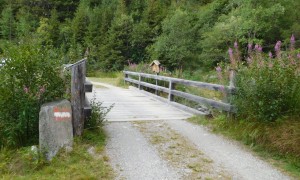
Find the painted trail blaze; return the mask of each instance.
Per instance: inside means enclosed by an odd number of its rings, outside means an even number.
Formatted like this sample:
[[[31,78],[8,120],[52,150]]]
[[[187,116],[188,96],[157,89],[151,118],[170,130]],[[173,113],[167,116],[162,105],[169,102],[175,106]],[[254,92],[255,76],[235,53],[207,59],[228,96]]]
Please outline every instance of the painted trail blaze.
[[[54,107],[53,110],[55,121],[70,121],[71,119],[71,110],[70,108],[66,108]]]

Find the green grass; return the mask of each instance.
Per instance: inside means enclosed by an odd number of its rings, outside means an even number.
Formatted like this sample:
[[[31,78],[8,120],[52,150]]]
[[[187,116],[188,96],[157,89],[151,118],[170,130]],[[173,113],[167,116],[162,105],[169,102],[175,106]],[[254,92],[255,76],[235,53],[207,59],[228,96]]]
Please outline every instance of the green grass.
[[[78,137],[74,139],[73,151],[69,153],[62,151],[50,162],[43,160],[35,154],[31,152],[30,147],[26,147],[16,150],[2,149],[0,155],[0,179],[114,179],[114,174],[111,167],[107,164],[108,158],[104,152],[105,138],[105,134],[101,128],[91,130],[85,130],[83,137]],[[97,159],[87,152],[89,147],[94,147],[97,155]]]
[[[225,115],[220,115],[215,118],[209,118],[202,116],[196,116],[189,119],[190,123],[191,122],[209,127],[213,132],[218,133],[230,138],[241,142],[244,144],[256,154],[296,179],[300,179],[300,171],[299,138],[300,126],[298,121],[288,121],[285,123],[279,122],[272,124],[244,121],[240,121],[229,119]],[[289,133],[285,133],[288,131]]]
[[[93,76],[88,77],[88,79],[94,82],[99,82],[109,84],[115,86],[121,87],[124,88],[128,88],[128,85],[125,83],[123,78],[124,76],[122,72],[112,72],[106,73],[102,72],[98,72],[90,75],[95,75]]]

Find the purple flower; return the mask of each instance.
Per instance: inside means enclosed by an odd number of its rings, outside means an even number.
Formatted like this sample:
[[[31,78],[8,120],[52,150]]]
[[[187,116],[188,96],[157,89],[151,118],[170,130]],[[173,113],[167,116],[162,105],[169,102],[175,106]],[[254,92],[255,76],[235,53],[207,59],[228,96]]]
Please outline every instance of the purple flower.
[[[269,52],[268,56],[269,54],[269,58],[273,58],[273,56],[272,52]]]
[[[296,62],[292,59],[290,62],[291,65],[296,65]]]
[[[261,46],[258,44],[256,44],[254,48],[257,52],[262,52],[262,46]]]
[[[238,49],[238,44],[236,40],[234,43],[234,48],[237,49]]]
[[[281,41],[277,41],[277,42],[274,49],[275,49],[276,52],[279,52],[281,47],[281,43],[282,45]]]
[[[293,33],[290,39],[290,42],[293,46],[295,43],[295,38]]]
[[[252,43],[249,43],[248,46],[248,50],[252,50],[252,45],[253,47]]]
[[[217,72],[221,72],[222,70],[223,69],[219,66],[217,66],[216,69]]]
[[[230,57],[234,56],[233,55],[233,51],[230,47],[228,51]]]
[[[40,94],[43,94],[45,91],[45,86],[44,84],[41,88],[40,86]]]
[[[262,46],[258,45],[257,51],[260,52],[262,52],[263,49]]]
[[[298,53],[297,55],[297,59],[298,57],[300,60],[300,53]]]
[[[30,93],[29,92],[29,88],[25,86],[23,89],[26,94]]]

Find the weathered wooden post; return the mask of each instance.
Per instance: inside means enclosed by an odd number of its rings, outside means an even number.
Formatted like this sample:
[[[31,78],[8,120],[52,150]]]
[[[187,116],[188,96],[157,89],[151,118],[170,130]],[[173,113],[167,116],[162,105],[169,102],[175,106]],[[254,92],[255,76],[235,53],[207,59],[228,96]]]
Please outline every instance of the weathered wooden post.
[[[230,69],[229,81],[230,79],[229,86],[232,90],[233,89],[235,88],[235,82],[236,70],[232,69]]]
[[[125,71],[124,76],[124,84],[126,84],[126,79],[129,77],[127,73]]]
[[[172,93],[173,88],[174,90],[175,85],[176,84],[172,83],[171,79],[169,82],[169,93],[168,98],[169,102],[174,101],[174,95]]]
[[[141,90],[142,89],[141,84],[141,79],[142,81],[141,77],[142,78],[140,74],[139,75],[139,80],[138,89]]]
[[[155,82],[156,80],[156,85],[155,94],[158,95],[158,89],[157,91],[158,83],[158,79],[156,77]],[[155,75],[158,76],[158,73]]]
[[[85,64],[86,60],[85,59],[81,62],[80,62],[72,67],[71,84],[71,101],[73,116],[73,121],[72,119],[74,135],[81,136],[83,132],[84,124],[84,118],[85,120],[84,114],[85,94],[85,72],[86,72],[85,68]]]
[[[235,86],[236,70],[234,69],[230,69],[229,81],[230,95],[229,95],[230,97],[226,99],[229,99],[229,103],[231,104],[232,99],[231,97],[233,94],[235,90],[236,86]],[[235,112],[234,106],[233,105],[231,109],[228,113],[229,118],[230,117],[234,117],[234,113],[232,112]]]

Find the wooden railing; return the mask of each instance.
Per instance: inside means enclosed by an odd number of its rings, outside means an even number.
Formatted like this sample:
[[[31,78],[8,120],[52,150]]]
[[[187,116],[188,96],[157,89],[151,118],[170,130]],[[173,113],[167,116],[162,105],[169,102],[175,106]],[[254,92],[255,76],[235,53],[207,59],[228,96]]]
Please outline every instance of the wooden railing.
[[[73,119],[72,119],[74,134],[79,136],[83,133],[84,123],[85,119],[91,115],[91,107],[85,94],[87,92],[92,92],[92,83],[88,81],[86,81],[86,59],[83,59],[73,64],[69,64],[65,66],[65,68],[71,70],[71,95],[72,115]]]
[[[155,90],[156,91],[161,91],[168,94],[168,101],[170,102],[174,101],[174,96],[177,96],[197,103],[202,104],[208,105],[217,109],[229,112],[235,112],[234,106],[227,102],[223,102],[214,100],[180,91],[174,89],[175,84],[181,84],[187,86],[189,86],[211,90],[223,92],[225,91],[227,95],[233,94],[235,90],[234,83],[234,71],[231,71],[230,78],[230,86],[225,86],[216,84],[201,82],[187,80],[169,77],[150,74],[141,73],[128,71],[123,71],[125,76],[124,80],[131,83],[136,84],[140,90],[144,89],[141,87],[147,87]],[[158,81],[164,81],[169,83],[169,88],[163,87],[164,86],[159,86],[157,82]],[[157,83],[153,84],[143,81],[143,78],[154,79]],[[131,76],[135,76],[135,79],[131,78]]]

